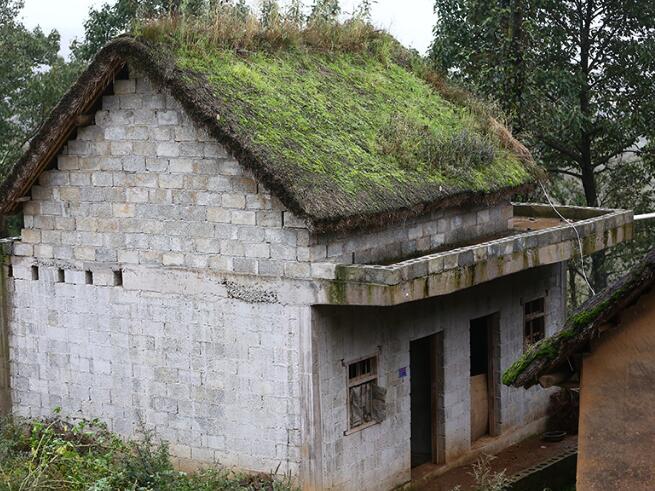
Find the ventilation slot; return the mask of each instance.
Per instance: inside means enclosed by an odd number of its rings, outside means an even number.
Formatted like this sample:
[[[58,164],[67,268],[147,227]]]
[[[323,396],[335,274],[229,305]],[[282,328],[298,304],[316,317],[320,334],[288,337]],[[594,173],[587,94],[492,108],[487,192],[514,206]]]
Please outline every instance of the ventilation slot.
[[[39,280],[39,270],[38,266],[31,266],[31,274],[32,280],[36,281]]]
[[[89,285],[93,285],[93,272],[89,270],[88,270],[86,271],[85,272],[85,284]]]
[[[123,277],[122,270],[118,270],[113,272],[114,278],[114,286],[122,286],[123,284]]]

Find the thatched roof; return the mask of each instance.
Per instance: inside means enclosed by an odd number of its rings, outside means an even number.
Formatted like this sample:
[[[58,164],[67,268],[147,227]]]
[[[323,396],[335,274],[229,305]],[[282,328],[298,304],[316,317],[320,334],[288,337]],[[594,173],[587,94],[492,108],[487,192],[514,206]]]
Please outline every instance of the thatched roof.
[[[579,370],[575,365],[575,356],[588,350],[590,341],[600,336],[602,330],[608,327],[613,328],[621,325],[616,321],[623,310],[633,304],[644,294],[650,290],[655,282],[655,247],[624,276],[583,304],[567,321],[563,328],[556,334],[537,343],[512,365],[503,375],[503,384],[528,388],[538,383],[541,376],[552,373],[571,372]]]
[[[306,218],[316,230],[332,230],[380,224],[424,213],[433,208],[495,202],[506,199],[532,184],[535,168],[527,151],[504,127],[439,91],[426,75],[392,60],[381,59],[377,54],[300,50],[248,52],[208,46],[203,49],[178,44],[166,46],[125,36],[113,41],[103,48],[50,115],[21,159],[13,167],[0,187],[2,213],[10,212],[69,137],[80,115],[89,110],[124,64],[134,64],[176,97],[193,120],[222,143],[297,215]]]

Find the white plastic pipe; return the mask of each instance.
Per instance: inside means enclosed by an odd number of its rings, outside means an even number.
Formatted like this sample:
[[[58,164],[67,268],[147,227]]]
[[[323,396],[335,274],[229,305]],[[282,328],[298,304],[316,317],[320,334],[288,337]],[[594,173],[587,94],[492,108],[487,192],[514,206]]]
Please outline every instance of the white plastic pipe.
[[[635,222],[640,221],[651,220],[655,219],[655,212],[651,213],[649,213],[645,214],[635,215],[633,219]]]

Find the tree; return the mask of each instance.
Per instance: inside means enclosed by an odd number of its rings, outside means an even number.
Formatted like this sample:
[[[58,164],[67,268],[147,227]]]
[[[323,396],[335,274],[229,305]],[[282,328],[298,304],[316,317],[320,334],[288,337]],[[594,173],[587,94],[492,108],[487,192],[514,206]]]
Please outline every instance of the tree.
[[[60,44],[60,35],[54,30],[46,34],[38,27],[33,30],[26,29],[17,18],[23,7],[23,2],[19,0],[0,0],[0,49],[4,53],[0,60],[0,139],[0,176],[4,175],[9,165],[16,161],[24,144],[28,142],[43,119],[69,86],[77,72],[77,68],[66,63],[64,59],[58,55]]]
[[[435,6],[438,16],[431,56],[437,65],[481,93],[498,101],[509,117],[513,127],[530,145],[535,156],[555,178],[565,181],[564,189],[575,188],[570,196],[589,206],[636,206],[637,210],[652,207],[655,201],[650,184],[655,176],[652,162],[645,158],[646,142],[655,141],[655,127],[651,123],[655,114],[655,2],[634,0],[468,0],[437,0]],[[603,287],[607,281],[603,253],[593,256],[593,277],[596,288]]]
[[[84,24],[85,34],[82,42],[73,41],[71,49],[75,58],[84,61],[90,60],[101,47],[116,36],[128,31],[137,17],[156,17],[168,13],[176,13],[181,7],[183,0],[118,0],[113,4],[104,3],[99,9],[91,8],[87,19]],[[198,8],[198,2],[192,2],[192,8]]]
[[[314,0],[311,9],[309,17],[309,22],[332,22],[337,19],[341,12],[341,8],[338,0]]]

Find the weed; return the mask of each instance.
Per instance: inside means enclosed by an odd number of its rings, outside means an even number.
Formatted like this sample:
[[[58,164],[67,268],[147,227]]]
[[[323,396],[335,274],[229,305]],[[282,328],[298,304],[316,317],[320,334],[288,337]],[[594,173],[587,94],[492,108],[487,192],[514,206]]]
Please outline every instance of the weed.
[[[213,468],[189,474],[174,470],[166,443],[157,441],[153,432],[142,430],[139,439],[125,441],[107,430],[105,425],[97,420],[72,422],[62,418],[57,410],[54,416],[45,420],[29,420],[18,418],[8,418],[0,422],[0,491],[71,490],[107,491],[117,489],[133,490],[186,491],[232,490],[237,491],[257,490],[288,491],[295,489],[290,476],[279,476],[275,473],[255,475],[247,475],[227,469]]]

